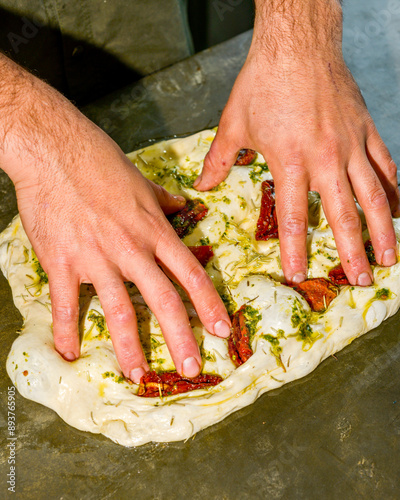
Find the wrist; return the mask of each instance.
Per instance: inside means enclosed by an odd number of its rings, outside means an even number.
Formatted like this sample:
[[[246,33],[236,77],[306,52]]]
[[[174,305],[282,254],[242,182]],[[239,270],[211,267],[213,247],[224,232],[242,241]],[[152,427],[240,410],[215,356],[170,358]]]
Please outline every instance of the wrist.
[[[65,162],[67,151],[71,149],[67,143],[74,143],[76,150],[79,146],[79,140],[83,133],[81,124],[84,117],[67,99],[54,89],[19,66],[6,57],[0,54],[0,108],[2,112],[0,118],[0,166],[7,174],[16,186],[37,184],[49,168],[55,165],[62,166]]]

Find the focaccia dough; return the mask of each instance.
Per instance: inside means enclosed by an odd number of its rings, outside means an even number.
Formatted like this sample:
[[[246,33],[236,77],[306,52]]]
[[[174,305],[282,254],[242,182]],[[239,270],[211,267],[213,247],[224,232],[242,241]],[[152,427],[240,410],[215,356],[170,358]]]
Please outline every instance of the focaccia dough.
[[[400,263],[390,268],[374,267],[374,285],[366,288],[345,286],[324,313],[315,313],[297,292],[283,284],[284,279],[280,263],[278,240],[258,241],[254,238],[261,200],[261,181],[272,178],[262,157],[258,156],[255,164],[244,167],[234,166],[224,183],[210,192],[200,193],[191,187],[215,134],[211,129],[187,138],[162,142],[128,155],[146,177],[162,185],[172,193],[202,199],[209,209],[208,214],[183,241],[186,245],[213,244],[214,258],[205,266],[218,291],[233,311],[248,303],[257,313],[254,325],[256,332],[252,340],[253,356],[237,369],[228,356],[227,341],[210,335],[202,326],[193,307],[179,288],[204,359],[203,372],[223,376],[223,382],[213,388],[160,398],[142,398],[136,395],[138,386],[125,380],[118,365],[99,301],[90,285],[81,287],[81,357],[72,363],[65,361],[54,349],[50,298],[47,280],[36,259],[18,216],[0,236],[0,267],[11,285],[14,301],[25,320],[21,335],[15,340],[7,362],[8,374],[22,395],[53,409],[69,424],[79,429],[102,434],[124,446],[136,446],[152,441],[173,441],[186,439],[200,430],[221,420],[231,413],[253,402],[263,393],[306,375],[327,357],[335,353],[397,311],[400,304]],[[308,233],[309,277],[327,277],[329,270],[339,263],[335,243],[316,194],[309,193],[309,229]],[[126,285],[137,313],[142,344],[152,369],[166,371],[175,369],[158,324],[134,285]],[[399,238],[400,223],[394,219],[396,233]]]

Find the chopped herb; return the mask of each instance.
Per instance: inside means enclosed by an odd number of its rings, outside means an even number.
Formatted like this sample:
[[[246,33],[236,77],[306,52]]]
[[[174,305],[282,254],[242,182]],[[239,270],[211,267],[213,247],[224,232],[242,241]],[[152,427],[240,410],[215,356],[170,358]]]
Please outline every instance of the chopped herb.
[[[268,172],[270,170],[269,169],[266,163],[255,163],[249,174],[250,178],[254,184],[257,182],[261,181],[261,177],[264,172]]]
[[[221,190],[226,188],[226,184],[225,182],[221,182],[221,183],[208,191],[213,192],[217,192]]]
[[[89,321],[93,322],[93,326],[92,327],[88,332],[89,334],[93,327],[94,326],[98,332],[98,333],[95,337],[96,339],[101,340],[106,339],[106,340],[110,339],[110,335],[107,329],[105,319],[103,315],[92,309],[92,310],[89,311],[87,318]]]
[[[269,334],[263,334],[265,335],[261,335],[261,339],[262,338],[267,341],[271,343],[273,347],[279,346],[279,342],[278,338],[275,337]],[[280,350],[281,352],[281,349]]]
[[[36,275],[35,278],[29,275],[27,275],[33,282],[29,285],[25,285],[26,290],[33,288],[34,290],[33,296],[39,296],[41,293],[43,285],[48,284],[48,278],[37,258],[35,253],[32,248],[32,256],[31,261],[32,267]]]
[[[216,362],[216,355],[205,349],[201,345],[201,356],[203,360],[212,362]]]
[[[241,200],[240,203],[240,207],[243,211],[247,206],[247,203],[245,199],[241,196],[239,196],[237,197]]]
[[[246,325],[249,331],[249,341],[251,345],[254,337],[258,330],[258,325],[262,318],[261,313],[256,309],[250,305],[246,305],[243,311],[243,313],[246,319]]]
[[[152,336],[150,339],[151,345],[151,349],[155,350],[156,349],[161,346],[164,345],[164,342],[161,342],[156,338]]]
[[[282,348],[280,347],[280,343],[278,338],[273,336],[269,334],[268,334],[261,335],[261,339],[262,338],[270,343],[271,345],[270,351],[276,359],[278,366],[282,367],[286,373],[286,369],[284,365],[281,358]],[[282,331],[284,330],[279,330]]]
[[[39,278],[39,280],[42,285],[48,283],[48,277],[46,273],[44,271],[33,250],[32,251],[32,261],[34,269],[36,273]]]
[[[387,300],[391,297],[391,293],[389,289],[385,288],[383,288],[378,290],[377,290],[375,295],[374,298],[374,299],[379,300]]]
[[[302,341],[303,345],[303,350],[309,350],[312,346],[316,340],[320,339],[323,335],[320,333],[314,332],[309,324],[311,319],[311,314],[305,311],[304,310],[298,298],[294,298],[294,303],[292,309],[292,315],[291,320],[293,328],[298,328],[297,333],[290,336],[295,336],[298,341]]]
[[[202,246],[206,246],[210,245],[210,241],[208,237],[204,237],[200,239],[200,242]]]
[[[227,310],[228,314],[232,315],[238,308],[236,303],[232,297],[228,287],[225,285],[221,285],[217,290]]]
[[[178,172],[176,167],[175,167],[171,169],[171,174],[177,182],[178,183],[180,187],[191,188],[193,188],[193,184],[198,176],[197,172],[192,174],[188,176]]]
[[[116,383],[120,383],[127,382],[127,381],[124,376],[120,375],[117,375],[113,372],[108,371],[104,373],[103,372],[102,376],[104,379],[109,378],[114,379],[112,380]]]

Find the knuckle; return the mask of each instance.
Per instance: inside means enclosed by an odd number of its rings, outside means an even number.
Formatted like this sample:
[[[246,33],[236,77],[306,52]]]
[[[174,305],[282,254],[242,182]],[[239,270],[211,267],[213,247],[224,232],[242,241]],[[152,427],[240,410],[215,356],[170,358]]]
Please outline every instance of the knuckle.
[[[161,313],[168,314],[176,314],[181,308],[181,300],[179,294],[174,290],[167,290],[163,292],[158,296],[157,304],[159,309]]]
[[[341,140],[340,136],[336,133],[332,132],[323,142],[323,145],[319,153],[319,160],[321,163],[321,165],[330,165],[338,160],[341,155],[341,145],[340,147]]]
[[[55,306],[53,305],[52,309],[54,321],[56,322],[69,323],[73,323],[77,322],[78,318],[78,308],[69,306],[57,305]]]
[[[131,234],[127,233],[122,233],[117,236],[114,240],[114,247],[121,251],[125,254],[129,255],[130,258],[133,258],[139,254],[141,250],[135,243],[134,239]]]
[[[282,163],[282,167],[285,171],[289,172],[293,171],[295,173],[300,171],[301,172],[305,171],[305,163],[304,154],[300,151],[294,150],[285,155]]]
[[[397,166],[393,159],[391,157],[389,153],[387,154],[389,155],[385,169],[387,174],[390,179],[395,179],[397,184],[397,179],[398,175]]]
[[[300,214],[292,214],[286,214],[281,218],[279,226],[279,232],[286,236],[290,236],[303,235],[307,232],[308,223],[306,217]]]
[[[368,194],[367,205],[368,203],[369,208],[374,209],[379,209],[388,206],[388,202],[387,197],[385,192],[381,186],[377,186],[372,189]]]
[[[136,318],[135,313],[133,307],[127,304],[119,304],[113,307],[112,307],[110,311],[110,315],[115,323],[119,325],[124,325],[131,324]]]
[[[361,221],[357,213],[349,210],[346,210],[338,214],[336,222],[338,227],[343,230],[348,232],[352,232],[361,231]]]
[[[187,274],[185,285],[188,290],[201,290],[208,285],[209,281],[208,275],[206,273],[199,264],[189,270]]]

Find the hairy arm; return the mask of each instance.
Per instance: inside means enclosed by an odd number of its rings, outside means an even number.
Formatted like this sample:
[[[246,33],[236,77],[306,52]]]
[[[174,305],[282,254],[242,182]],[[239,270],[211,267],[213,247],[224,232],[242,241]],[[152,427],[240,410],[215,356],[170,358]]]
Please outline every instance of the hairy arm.
[[[390,214],[399,215],[399,193],[397,185],[397,169],[368,112],[358,87],[345,64],[342,55],[342,13],[340,3],[336,0],[256,0],[256,15],[253,39],[247,59],[236,81],[221,119],[217,136],[206,159],[204,169],[196,184],[197,190],[210,189],[223,180],[234,163],[238,150],[244,147],[256,149],[266,158],[275,181],[282,267],[288,281],[294,283],[303,281],[307,275],[306,241],[307,227],[307,192],[312,189],[320,193],[325,212],[334,234],[342,264],[351,283],[365,286],[372,282],[373,277],[363,246],[360,221],[354,200],[353,193],[364,210],[375,253],[380,264],[390,266],[396,262],[396,241]]]
[[[146,180],[111,139],[77,110],[70,102],[53,89],[0,54],[0,164],[15,184],[20,214],[25,230],[44,269],[48,273],[52,307],[54,340],[56,349],[66,359],[71,361],[79,356],[78,318],[79,314],[78,294],[80,283],[93,283],[105,313],[107,323],[118,360],[125,376],[137,382],[149,367],[140,345],[135,313],[123,281],[134,281],[158,320],[178,372],[187,376],[196,376],[201,368],[201,356],[191,330],[185,307],[167,275],[172,276],[186,290],[207,330],[219,336],[229,336],[230,319],[207,274],[196,259],[179,239],[164,215],[179,210],[186,200],[171,195],[162,188]]]

